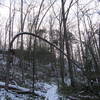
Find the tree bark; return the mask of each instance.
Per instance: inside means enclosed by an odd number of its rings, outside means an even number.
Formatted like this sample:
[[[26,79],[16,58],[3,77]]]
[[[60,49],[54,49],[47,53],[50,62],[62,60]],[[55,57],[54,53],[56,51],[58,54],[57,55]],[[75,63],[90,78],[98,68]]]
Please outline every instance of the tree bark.
[[[61,4],[62,2],[62,15],[63,21],[62,19],[63,23],[64,34],[66,45],[67,57],[68,61],[69,73],[69,74],[71,81],[71,86],[74,87],[75,85],[74,79],[73,76],[73,71],[72,66],[71,59],[70,55],[71,57],[70,51],[70,47],[69,42],[68,33],[66,29],[66,24],[65,11],[64,7],[65,3],[64,5],[64,0],[62,0]]]

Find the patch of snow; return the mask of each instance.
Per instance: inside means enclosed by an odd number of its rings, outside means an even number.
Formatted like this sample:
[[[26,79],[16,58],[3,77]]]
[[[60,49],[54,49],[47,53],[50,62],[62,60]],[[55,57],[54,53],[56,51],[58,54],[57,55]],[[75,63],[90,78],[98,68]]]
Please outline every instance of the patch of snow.
[[[77,72],[81,72],[82,70],[78,68],[77,67]]]
[[[68,77],[66,80],[65,78],[65,84],[66,82],[67,86],[70,86],[71,85],[71,81]]]
[[[69,99],[74,100],[80,100],[77,98],[72,96],[68,96]]]
[[[57,87],[56,85],[52,85],[52,87],[47,91],[45,100],[58,100]]]
[[[13,85],[9,84],[10,87],[18,89],[25,92],[29,91],[30,89],[25,88],[15,85]],[[0,82],[0,86],[5,86],[5,82]]]
[[[41,96],[45,97],[45,93],[44,93],[40,91],[35,91],[36,94],[40,94],[38,95]]]
[[[42,88],[39,90],[37,90],[34,92],[41,96],[45,97],[45,100],[58,100],[58,96],[59,97],[57,93],[57,86],[53,84],[51,84],[51,85],[46,83],[40,82],[36,83],[35,86]],[[4,89],[1,89],[0,92],[0,100],[7,100],[4,98],[8,95],[11,99],[12,100],[26,100],[28,99],[25,99],[29,97],[26,95],[22,95],[16,94],[14,91],[13,93],[10,89],[10,92],[8,92]],[[30,91],[30,89],[24,88],[17,85],[13,85],[9,84],[9,86],[20,90],[23,91]],[[4,82],[0,82],[1,87],[2,86],[5,86],[5,83]],[[34,100],[38,100],[40,99],[36,99]]]
[[[46,98],[44,99],[46,100],[58,100],[58,96],[59,97],[57,93],[57,86],[53,84],[50,85],[46,83],[39,82],[36,84],[38,88],[39,86],[42,90],[43,91],[38,91],[34,92],[36,93]]]
[[[0,82],[0,85],[3,86],[6,84],[4,82]]]
[[[30,91],[30,89],[24,88],[19,86],[13,85],[10,84],[9,86],[13,88],[16,88],[20,90],[25,92]]]
[[[98,97],[96,96],[84,95],[86,96],[81,95],[78,95],[79,97],[84,98],[94,99],[98,99]]]
[[[0,100],[7,100],[8,97],[10,99],[11,97],[11,100],[27,100],[27,96],[23,95],[18,95],[10,91],[8,92],[4,89],[0,89]]]

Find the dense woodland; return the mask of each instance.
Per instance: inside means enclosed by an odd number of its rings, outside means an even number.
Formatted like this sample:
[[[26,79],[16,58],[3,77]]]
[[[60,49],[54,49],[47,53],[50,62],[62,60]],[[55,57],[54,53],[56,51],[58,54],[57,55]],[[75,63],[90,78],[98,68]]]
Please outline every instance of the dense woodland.
[[[100,0],[42,0],[0,0],[0,81],[9,84],[18,85],[30,89],[34,92],[36,90],[42,89],[42,87],[37,87],[36,84],[38,82],[45,82],[49,84],[56,84],[57,86],[58,94],[66,99],[58,99],[61,100],[67,100],[68,97],[71,100],[100,100],[100,21],[99,23],[100,17]],[[16,38],[12,43],[12,47],[10,47],[11,42],[15,35],[19,34],[18,33],[22,34],[16,37]],[[78,99],[72,99],[68,96],[78,97]],[[37,36],[29,35],[31,33]],[[21,33],[25,32],[28,34],[23,34]],[[9,46],[11,50],[9,51]],[[27,99],[30,100],[32,99]]]

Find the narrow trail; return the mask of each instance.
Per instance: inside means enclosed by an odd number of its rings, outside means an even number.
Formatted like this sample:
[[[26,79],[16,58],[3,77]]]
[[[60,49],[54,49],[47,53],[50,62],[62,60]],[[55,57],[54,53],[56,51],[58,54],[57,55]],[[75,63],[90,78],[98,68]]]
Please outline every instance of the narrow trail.
[[[57,87],[56,85],[52,85],[51,89],[50,87],[46,94],[46,96],[45,100],[58,100]]]

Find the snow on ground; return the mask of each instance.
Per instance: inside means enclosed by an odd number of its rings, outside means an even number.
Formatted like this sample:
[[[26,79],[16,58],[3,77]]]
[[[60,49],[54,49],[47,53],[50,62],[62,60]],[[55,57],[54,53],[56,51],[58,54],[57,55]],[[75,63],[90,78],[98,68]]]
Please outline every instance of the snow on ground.
[[[52,87],[47,91],[46,95],[46,99],[44,100],[58,100],[57,87],[56,85],[52,85]]]
[[[28,97],[24,95],[19,95],[11,91],[8,92],[4,89],[0,89],[0,100],[28,100]]]
[[[45,100],[58,100],[58,96],[59,97],[57,93],[57,86],[53,84],[50,85],[46,83],[37,83],[38,86],[39,84],[41,88],[42,85],[42,92],[38,91],[35,93],[38,93],[45,97]]]
[[[57,87],[57,86],[53,84],[49,84],[42,82],[37,82],[35,85],[41,89],[36,90],[35,93],[39,94],[41,96],[45,97],[45,100],[58,100]],[[11,100],[28,100],[28,95],[20,95],[15,93],[10,90],[11,91],[6,91],[5,89],[1,88],[0,91],[0,100],[6,100],[6,96],[7,97],[11,98]],[[9,84],[9,87],[15,88],[21,90],[19,91],[24,91],[25,92],[26,91],[30,91],[30,89],[24,88],[17,85],[13,85]],[[4,55],[0,54],[0,64],[1,64],[5,65],[6,63],[6,61],[4,61],[3,56]],[[0,86],[5,86],[5,83],[4,82],[0,82]],[[15,63],[17,64],[19,60],[17,58],[13,58],[15,59]],[[35,99],[38,100],[40,99]]]
[[[69,86],[71,85],[71,80],[69,78],[65,78],[65,80],[64,80],[68,87]]]
[[[58,100],[58,96],[59,97],[57,93],[57,86],[53,84],[50,84],[52,85],[45,83],[39,82],[35,85],[38,86],[40,86],[41,89],[34,92],[40,95],[41,96],[45,97],[45,100]],[[6,98],[10,98],[12,100],[28,100],[29,96],[30,95],[21,95],[14,93],[16,92],[8,91],[8,92],[4,89],[0,89],[0,100],[6,100]],[[17,88],[24,91],[27,91],[30,90],[19,86],[13,85],[8,85],[11,87]],[[0,85],[3,86],[6,84],[4,82],[0,82]],[[33,99],[36,100],[42,100],[40,99]]]
[[[9,87],[15,88],[25,92],[29,91],[31,89],[24,88],[17,85],[13,85],[9,84]],[[0,82],[0,86],[5,86],[5,83],[4,82]]]

